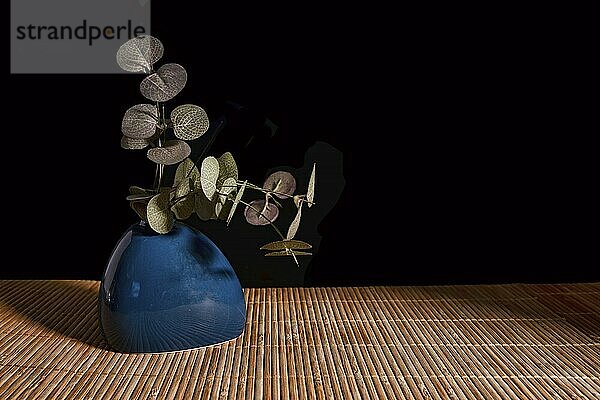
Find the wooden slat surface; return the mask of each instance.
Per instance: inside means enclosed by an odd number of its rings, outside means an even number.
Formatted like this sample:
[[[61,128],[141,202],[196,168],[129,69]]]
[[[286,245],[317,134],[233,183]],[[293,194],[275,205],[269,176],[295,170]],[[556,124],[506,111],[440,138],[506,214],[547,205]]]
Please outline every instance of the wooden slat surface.
[[[384,398],[429,399],[600,399],[600,284],[401,287],[245,289],[248,313],[245,332],[238,339],[202,349],[165,354],[137,355],[118,354],[107,350],[98,328],[96,304],[98,281],[0,281],[0,399],[187,399],[210,398],[236,399],[287,398],[314,399]]]

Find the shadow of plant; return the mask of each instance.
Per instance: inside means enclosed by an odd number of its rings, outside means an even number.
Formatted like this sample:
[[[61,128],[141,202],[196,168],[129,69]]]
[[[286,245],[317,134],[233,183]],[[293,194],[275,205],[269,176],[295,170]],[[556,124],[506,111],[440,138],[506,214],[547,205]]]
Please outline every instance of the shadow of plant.
[[[108,347],[102,336],[99,326],[97,299],[98,295],[98,282],[92,281],[0,281],[0,305],[12,309],[21,316],[25,317],[30,321],[67,337],[98,348],[107,349]],[[4,333],[21,333],[28,328],[29,324],[16,316],[13,324],[7,325],[3,328]]]

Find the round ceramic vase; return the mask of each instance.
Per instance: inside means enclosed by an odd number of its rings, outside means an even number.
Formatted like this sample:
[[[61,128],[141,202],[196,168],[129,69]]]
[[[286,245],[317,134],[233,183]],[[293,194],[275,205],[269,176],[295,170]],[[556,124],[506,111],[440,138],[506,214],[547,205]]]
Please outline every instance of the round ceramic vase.
[[[241,334],[245,326],[246,308],[241,285],[231,265],[216,245],[202,233],[182,223],[175,223],[173,230],[167,234],[159,235],[142,222],[130,227],[121,238],[113,251],[102,278],[99,296],[100,325],[105,339],[114,351],[129,353],[152,353],[185,350],[214,344],[235,338]]]

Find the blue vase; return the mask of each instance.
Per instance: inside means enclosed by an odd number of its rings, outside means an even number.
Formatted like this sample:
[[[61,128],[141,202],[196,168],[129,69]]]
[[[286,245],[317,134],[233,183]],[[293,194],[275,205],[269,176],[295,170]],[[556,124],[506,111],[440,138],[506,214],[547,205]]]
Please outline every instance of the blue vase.
[[[231,265],[216,245],[205,235],[182,223],[176,223],[170,233],[162,235],[156,233],[143,222],[130,227],[121,238],[112,253],[101,282],[99,297],[100,326],[107,342],[116,351],[130,353],[151,353],[184,350],[214,344],[235,338],[241,334],[245,325],[246,307],[240,283]]]

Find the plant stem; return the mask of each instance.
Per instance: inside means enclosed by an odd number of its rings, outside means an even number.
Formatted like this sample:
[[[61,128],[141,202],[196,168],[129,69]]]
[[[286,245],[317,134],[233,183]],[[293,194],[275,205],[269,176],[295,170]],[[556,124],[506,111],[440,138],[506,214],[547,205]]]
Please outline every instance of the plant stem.
[[[250,186],[250,188],[261,191],[263,193],[268,195],[269,199],[273,201],[279,208],[283,208],[283,205],[274,197],[270,195],[277,192],[267,191],[258,187],[254,187]],[[226,187],[236,187],[234,188],[241,187],[244,183],[240,181],[239,180],[235,186],[231,185],[222,185],[221,188]],[[248,183],[248,185],[252,185],[255,186],[255,185]],[[286,196],[289,197],[294,197],[292,196]]]
[[[158,186],[159,192],[162,185],[163,177],[164,165],[161,164],[159,170],[159,179]]]
[[[269,222],[269,224],[276,233],[282,240],[286,240],[286,238],[270,218],[269,218],[256,208],[250,204],[240,199],[239,202],[253,210],[259,214]],[[195,194],[195,193],[200,191],[202,189],[197,189],[177,198],[173,199],[171,206],[186,198],[191,195]],[[226,194],[218,191],[215,193],[222,195]],[[299,265],[297,259],[295,264]],[[227,194],[228,199],[230,194]],[[295,260],[296,259],[295,255],[293,255]],[[230,185],[226,187],[231,187]]]
[[[156,192],[158,192],[158,180],[159,168],[159,164],[156,164],[155,173],[153,183],[153,187],[154,187]]]
[[[193,164],[197,165],[201,160],[204,155],[212,145],[214,141],[220,132],[223,128],[225,123],[223,118],[218,123],[211,138],[207,144],[202,151],[200,155]],[[194,168],[190,168],[186,177],[189,178],[190,175],[193,169]]]
[[[275,191],[270,191],[256,185],[248,183],[247,186],[248,188],[256,190],[266,194],[268,193],[271,194],[275,194],[283,196],[287,198],[292,198],[295,196],[284,193]],[[317,204],[315,202],[311,202],[303,198],[300,198],[300,201],[313,205]],[[238,185],[240,185],[244,183],[242,181],[238,181]]]
[[[256,208],[250,204],[242,200],[238,201],[244,205],[250,208],[259,214],[268,221],[270,225],[280,237],[283,241],[287,239],[275,225],[273,221]],[[180,197],[173,199],[171,206],[191,195],[200,190],[195,190],[197,191],[192,191]],[[227,195],[218,191],[215,193],[222,195]]]
[[[159,192],[160,192],[160,188],[162,185],[163,175],[164,165],[162,164],[157,164],[158,168],[158,177],[156,191]],[[162,139],[161,137],[162,133],[160,134],[158,138],[158,147],[162,147]]]
[[[283,208],[282,204],[273,196],[269,193],[268,195],[271,200],[280,208]]]
[[[156,180],[156,192],[159,193],[162,185],[164,168],[164,164],[157,164],[158,168],[157,173],[158,176]],[[156,105],[159,123],[164,127],[164,105],[159,102],[156,102]],[[165,128],[161,128],[161,130],[158,136],[157,143],[158,147],[162,147],[163,143],[162,139],[164,134],[166,130]]]
[[[268,200],[268,194],[265,199],[265,203],[261,211],[260,210],[260,215],[264,216],[264,214],[263,214],[266,210],[269,205]]]

